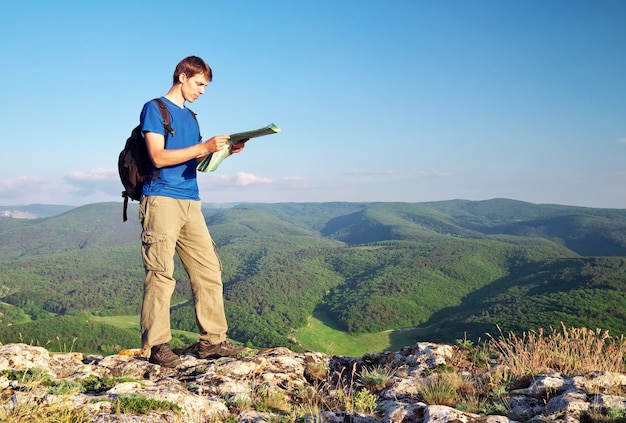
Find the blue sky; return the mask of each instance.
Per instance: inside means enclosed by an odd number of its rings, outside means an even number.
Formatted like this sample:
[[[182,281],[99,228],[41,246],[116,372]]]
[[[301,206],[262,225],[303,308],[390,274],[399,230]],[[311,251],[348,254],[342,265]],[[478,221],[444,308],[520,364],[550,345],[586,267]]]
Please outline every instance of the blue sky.
[[[138,119],[143,103],[168,91],[176,62],[189,55],[200,55],[213,67],[214,79],[201,98],[189,106],[198,114],[203,137],[243,131],[275,123],[283,132],[250,141],[243,153],[228,158],[215,173],[198,175],[204,203],[261,202],[388,201],[418,202],[457,199],[509,198],[532,202],[626,209],[626,2],[621,0],[427,0],[205,1],[200,2],[144,1],[0,1],[0,88],[4,98],[0,115],[2,147],[0,174],[0,205],[53,204],[78,205],[103,201],[121,201],[121,187],[117,174],[117,155]]]

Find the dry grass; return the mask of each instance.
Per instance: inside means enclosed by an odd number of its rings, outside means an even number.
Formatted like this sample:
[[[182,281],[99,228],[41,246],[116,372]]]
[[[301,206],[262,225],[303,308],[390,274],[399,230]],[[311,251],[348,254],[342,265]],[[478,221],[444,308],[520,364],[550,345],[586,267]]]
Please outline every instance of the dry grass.
[[[511,333],[505,337],[501,332],[498,339],[491,337],[490,346],[491,351],[498,355],[501,362],[509,368],[513,375],[520,378],[555,371],[569,376],[573,376],[591,371],[605,371],[619,373],[626,373],[626,338],[622,336],[618,338],[611,337],[608,332],[600,329],[592,330],[584,328],[568,328],[561,323],[561,332],[552,327],[547,333],[543,330],[524,332],[521,337]]]
[[[84,411],[74,409],[72,405],[68,403],[51,403],[30,401],[21,403],[14,407],[8,407],[8,404],[0,408],[0,421],[8,423],[46,423],[50,422],[65,423],[86,423],[92,421],[94,418]]]
[[[421,398],[426,404],[433,405],[437,404],[440,405],[455,406],[461,399],[461,391],[466,389],[469,382],[458,374],[445,372],[446,373],[433,373],[421,380],[418,386],[418,390]]]
[[[525,333],[521,336],[511,333],[505,336],[501,332],[499,338],[490,337],[489,341],[476,346],[467,341],[460,341],[448,365],[441,366],[425,376],[419,387],[420,398],[426,403],[452,406],[462,410],[480,414],[492,414],[507,415],[509,411],[507,401],[508,393],[513,389],[527,386],[529,380],[537,375],[557,371],[569,377],[593,371],[602,371],[626,374],[626,339],[622,336],[614,339],[606,331],[581,328],[567,328],[562,324],[560,332],[552,327],[548,332],[542,329]],[[601,422],[605,420],[589,420]]]

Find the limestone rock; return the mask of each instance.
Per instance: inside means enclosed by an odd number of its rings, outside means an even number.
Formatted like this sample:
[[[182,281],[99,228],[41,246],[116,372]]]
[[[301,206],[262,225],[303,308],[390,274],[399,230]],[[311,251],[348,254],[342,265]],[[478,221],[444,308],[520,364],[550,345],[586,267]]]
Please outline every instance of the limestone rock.
[[[507,415],[481,415],[465,412],[440,404],[427,404],[420,398],[419,383],[435,368],[446,365],[452,356],[453,347],[428,343],[421,343],[395,352],[368,354],[362,357],[334,357],[319,353],[296,353],[282,347],[260,351],[247,350],[238,357],[204,360],[190,353],[182,355],[182,365],[172,370],[151,364],[140,354],[121,354],[109,356],[84,356],[79,353],[51,353],[43,348],[22,344],[0,345],[0,417],[26,404],[64,404],[88,414],[93,423],[127,422],[234,421],[256,423],[277,421],[300,413],[299,420],[312,423],[329,422],[377,423],[446,423],[450,422],[487,423],[538,422],[542,421],[577,422],[582,412],[593,408],[626,409],[626,398],[620,395],[626,385],[626,375],[604,372],[592,372],[570,378],[558,373],[537,376],[528,387],[511,392],[507,396]],[[373,401],[376,412],[357,412],[354,398],[365,388],[358,380],[363,369],[383,368],[394,369],[394,374],[383,387],[365,396],[366,400]],[[116,404],[127,395],[178,405],[179,410],[152,410],[144,414],[116,413]],[[64,382],[67,386],[79,386],[84,380],[107,380],[113,385],[81,392],[60,393],[50,389],[51,384]],[[25,378],[24,371],[31,371],[39,381]],[[353,403],[346,406],[345,391],[352,395]],[[263,403],[265,407],[254,409],[256,403]],[[332,405],[340,405],[343,398],[344,405],[333,410]],[[313,406],[315,401],[326,406]]]

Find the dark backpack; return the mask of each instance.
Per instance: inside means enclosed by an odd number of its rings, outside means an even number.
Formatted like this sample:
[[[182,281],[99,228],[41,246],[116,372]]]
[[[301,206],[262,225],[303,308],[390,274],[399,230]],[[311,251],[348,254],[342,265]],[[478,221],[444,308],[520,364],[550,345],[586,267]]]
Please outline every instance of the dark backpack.
[[[148,153],[144,137],[143,137],[140,124],[132,130],[131,135],[127,140],[124,148],[119,155],[118,164],[118,168],[120,179],[125,189],[121,194],[124,199],[123,210],[123,222],[127,221],[127,209],[129,199],[139,201],[142,194],[142,188],[152,169],[153,165]],[[158,104],[164,125],[164,136],[167,141],[168,134],[175,134],[170,124],[170,115],[164,102],[159,98],[155,98],[154,101]],[[158,177],[158,169],[156,169],[153,176],[153,180]]]

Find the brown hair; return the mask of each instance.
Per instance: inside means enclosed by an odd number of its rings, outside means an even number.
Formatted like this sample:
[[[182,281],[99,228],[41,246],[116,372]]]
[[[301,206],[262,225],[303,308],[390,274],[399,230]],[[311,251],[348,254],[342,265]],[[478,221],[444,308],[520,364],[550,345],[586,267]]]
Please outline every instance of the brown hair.
[[[212,70],[208,64],[202,59],[196,56],[189,56],[179,62],[174,72],[173,77],[173,84],[179,83],[179,76],[184,73],[188,78],[192,78],[194,76],[198,74],[204,74],[207,78],[209,82],[212,81]]]

